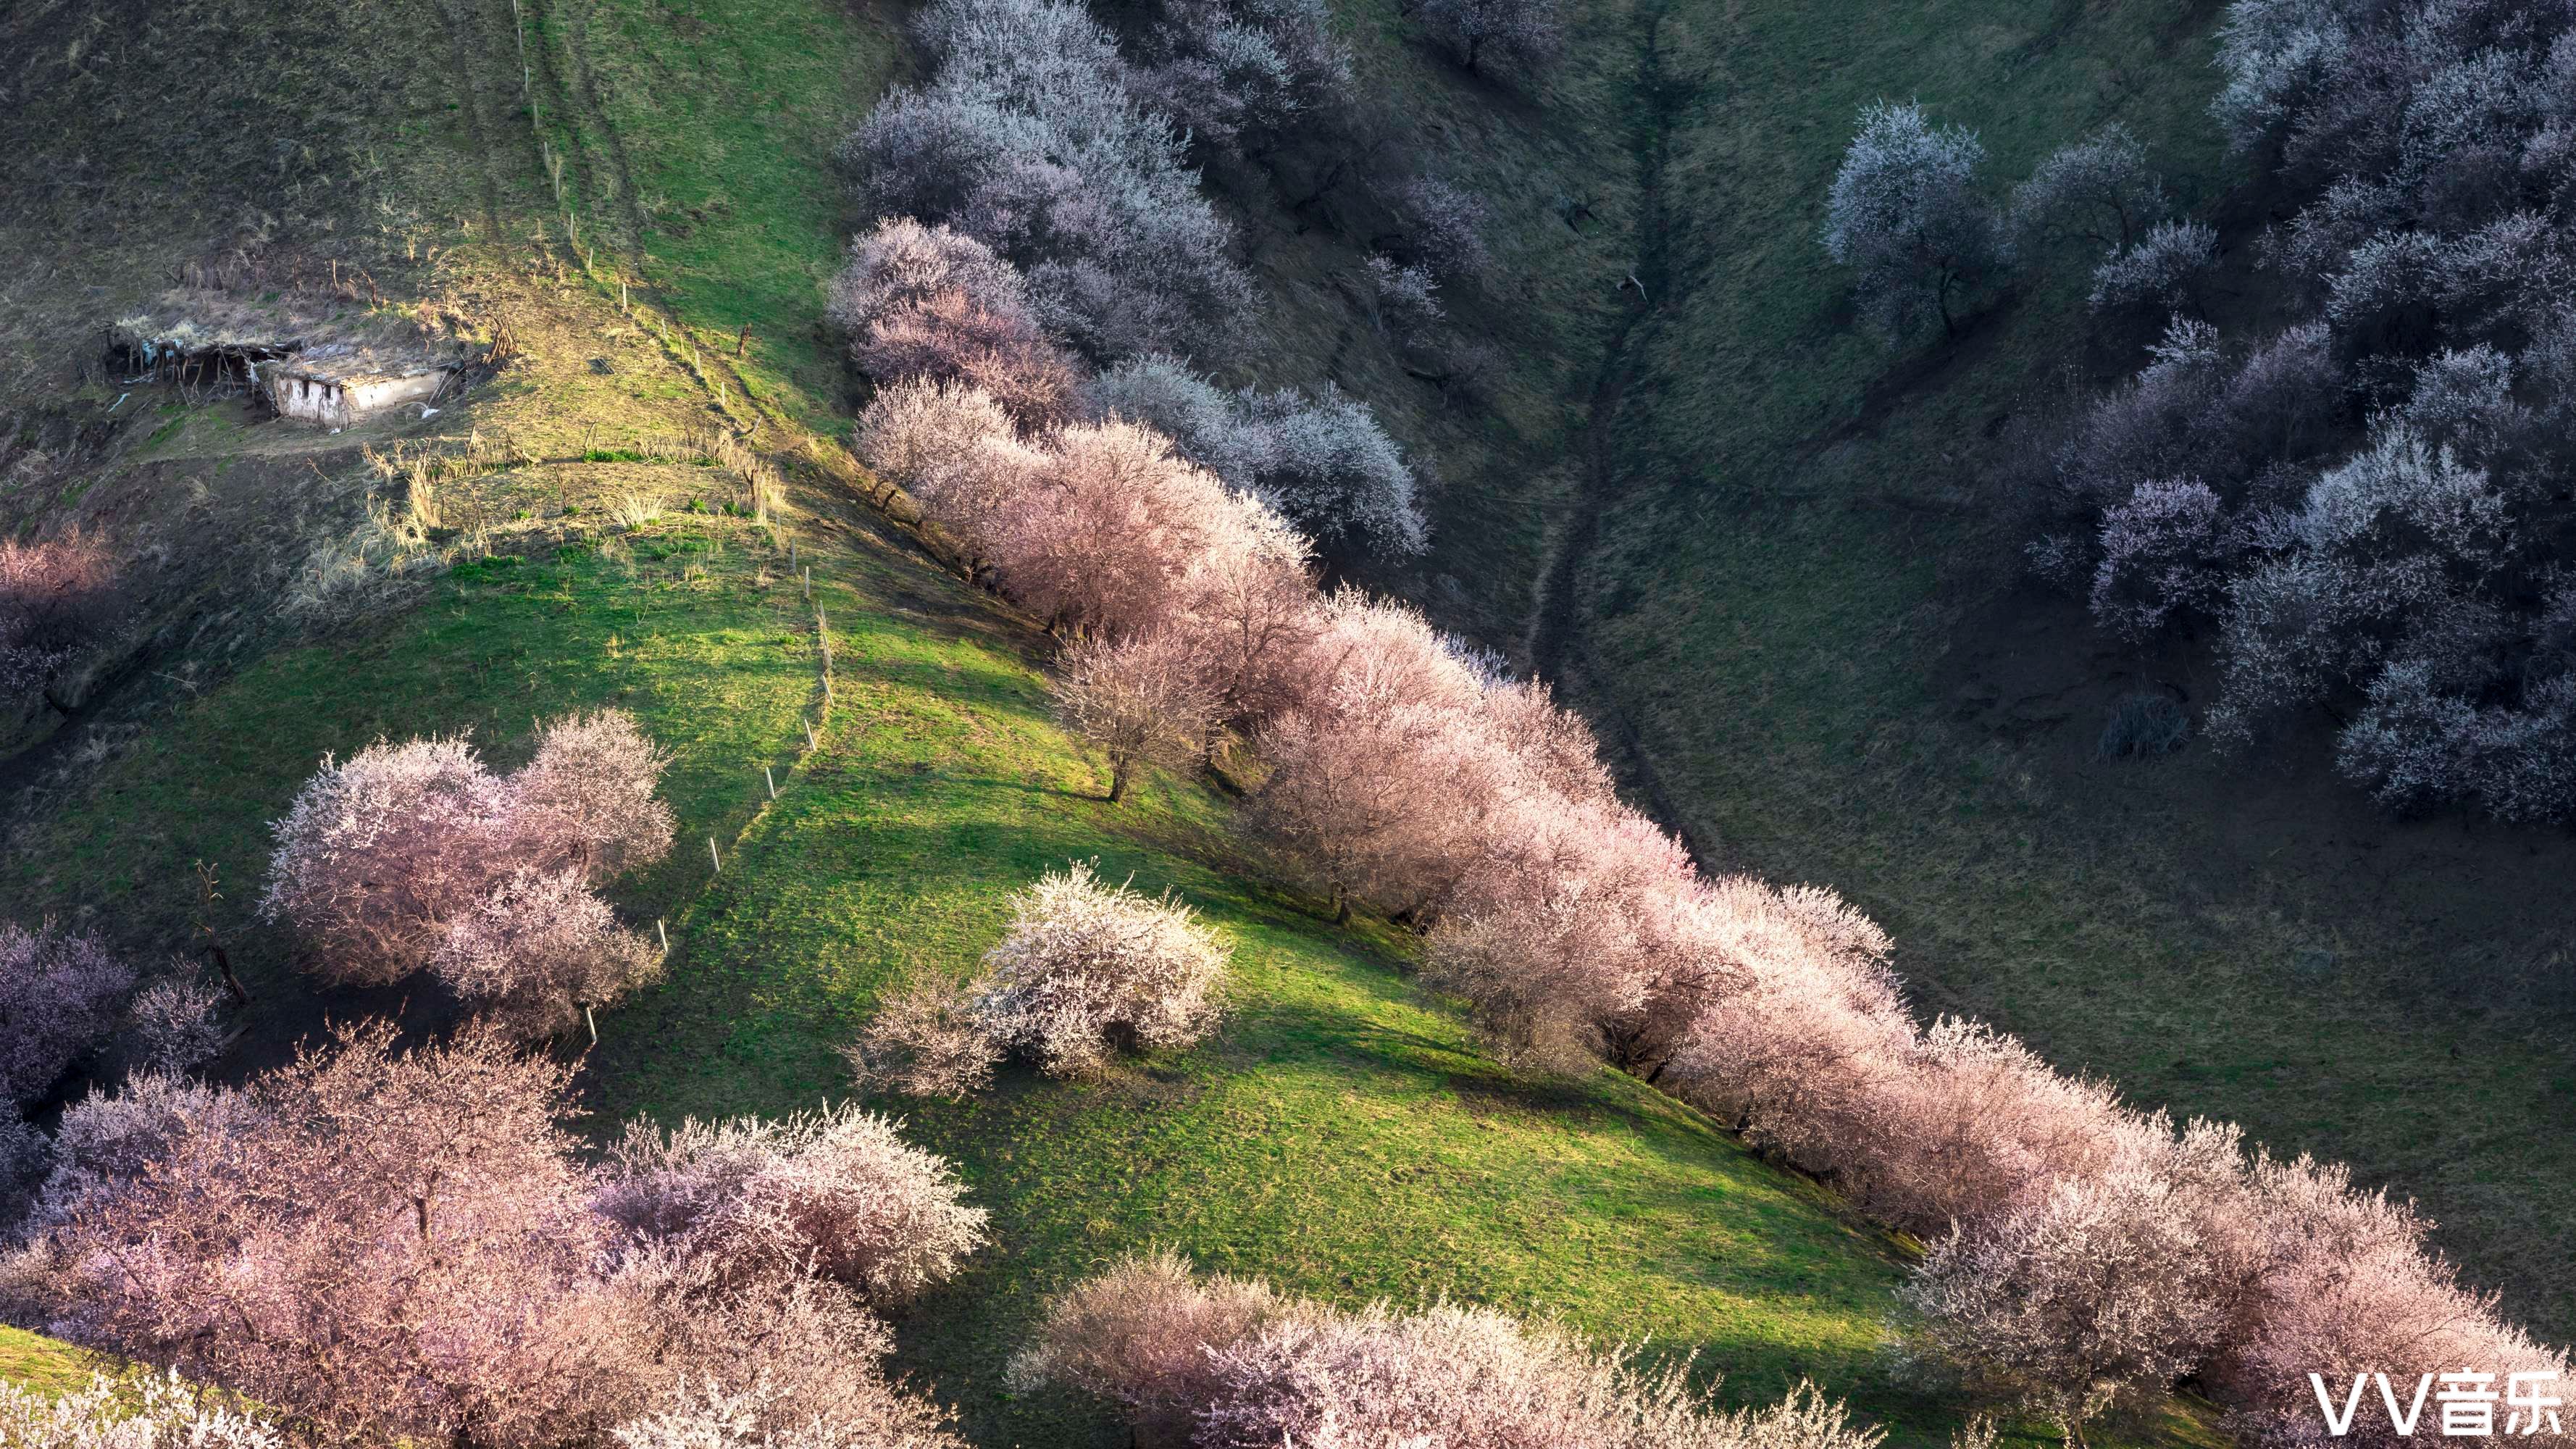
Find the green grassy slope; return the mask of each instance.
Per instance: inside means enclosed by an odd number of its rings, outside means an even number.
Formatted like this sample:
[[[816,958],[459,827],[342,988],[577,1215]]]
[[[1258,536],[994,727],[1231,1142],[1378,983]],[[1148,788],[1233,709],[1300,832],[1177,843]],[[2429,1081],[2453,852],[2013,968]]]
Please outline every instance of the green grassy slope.
[[[729,351],[751,329],[736,373],[804,425],[831,432],[846,382],[817,322],[819,290],[836,265],[847,218],[829,155],[901,65],[900,16],[890,6],[664,4],[659,0],[548,0],[530,7],[529,43],[538,63],[538,130],[564,159],[564,204],[628,253],[681,323]]]
[[[0,1324],[0,1379],[44,1392],[59,1392],[85,1383],[93,1371],[89,1355],[44,1337]]]
[[[817,686],[819,659],[810,613],[754,531],[678,520],[627,539],[615,563],[580,548],[529,561],[508,555],[454,570],[399,622],[281,652],[167,716],[41,820],[27,825],[0,869],[0,913],[21,920],[50,912],[132,941],[184,945],[196,907],[194,861],[216,865],[227,899],[216,915],[255,994],[294,1000],[307,994],[292,970],[292,943],[252,920],[269,842],[267,829],[326,752],[347,756],[375,738],[469,732],[497,765],[525,758],[531,718],[584,708],[626,708],[677,757],[666,787],[692,851],[615,893],[631,913],[648,919],[677,910],[701,884],[707,835],[731,838],[750,816],[765,767],[788,766]]]

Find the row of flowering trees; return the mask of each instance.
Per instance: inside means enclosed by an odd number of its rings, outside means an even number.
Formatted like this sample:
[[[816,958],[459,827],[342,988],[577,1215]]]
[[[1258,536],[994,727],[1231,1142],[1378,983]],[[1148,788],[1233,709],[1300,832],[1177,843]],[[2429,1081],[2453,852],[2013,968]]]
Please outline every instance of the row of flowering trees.
[[[1440,1445],[1448,1449],[1524,1449],[1577,1444],[1592,1449],[1876,1449],[1884,1434],[1850,1423],[1843,1407],[1803,1384],[1778,1405],[1725,1412],[1711,1406],[1715,1385],[1691,1386],[1686,1360],[1647,1368],[1549,1325],[1526,1325],[1493,1310],[1442,1305],[1402,1312],[1381,1304],[1350,1314],[1281,1295],[1259,1280],[1194,1275],[1178,1256],[1162,1254],[1125,1259],[1055,1298],[1029,1347],[1011,1365],[1013,1381],[1076,1386],[1114,1403],[1158,1443],[1185,1438],[1200,1449],[1270,1449],[1295,1444]],[[1991,1434],[1976,1428],[1961,1445],[1991,1446]]]
[[[1316,535],[1351,534],[1397,554],[1419,550],[1423,538],[1410,467],[1364,408],[1332,390],[1221,393],[1175,358],[1231,356],[1255,287],[1234,255],[1234,232],[1201,194],[1188,155],[1192,123],[1247,121],[1270,131],[1334,103],[1349,72],[1320,5],[1176,4],[1142,20],[1141,60],[1123,55],[1117,36],[1076,0],[938,0],[914,24],[933,73],[927,84],[896,90],[844,143],[839,156],[861,204],[882,216],[937,222],[936,230],[895,220],[855,244],[828,308],[860,368],[882,385],[901,378],[973,384],[1026,428],[1115,415],[1162,425],[1168,446],[1266,498]],[[1425,238],[1458,231],[1456,205],[1419,208]],[[1128,364],[1080,390],[1078,357],[1099,365]]]
[[[1262,841],[1339,916],[1365,907],[1425,933],[1428,979],[1462,998],[1509,1058],[1564,1070],[1609,1062],[1709,1111],[1779,1158],[1834,1184],[1871,1214],[1935,1244],[1906,1291],[1933,1364],[2073,1430],[2188,1375],[2211,1387],[2251,1436],[2284,1445],[2318,1436],[2309,1372],[2564,1369],[2565,1359],[2511,1327],[2424,1244],[2426,1225],[2405,1206],[2354,1188],[2341,1168],[2249,1150],[2233,1127],[2136,1111],[2102,1084],[2059,1075],[2016,1040],[1966,1020],[1919,1021],[1906,1005],[1882,932],[1828,891],[1703,877],[1676,840],[1620,801],[1585,723],[1406,607],[1312,584],[1304,539],[1266,505],[1176,454],[1162,434],[1129,420],[1048,423],[1020,415],[969,376],[885,376],[858,429],[861,454],[963,544],[993,584],[1069,636],[1057,691],[1066,719],[1111,755],[1114,797],[1139,761],[1190,764],[1238,737],[1259,757],[1246,817]],[[1007,265],[966,238],[931,230],[936,245],[997,277]]]

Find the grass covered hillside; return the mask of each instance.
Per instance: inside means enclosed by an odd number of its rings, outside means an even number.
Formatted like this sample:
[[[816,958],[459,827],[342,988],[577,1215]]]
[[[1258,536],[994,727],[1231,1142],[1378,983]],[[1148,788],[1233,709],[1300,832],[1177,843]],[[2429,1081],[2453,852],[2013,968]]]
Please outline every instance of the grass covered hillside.
[[[7,891],[11,914],[49,907],[139,941],[184,939],[194,858],[216,860],[234,883],[223,920],[257,998],[253,1032],[284,1033],[371,1003],[320,999],[289,968],[291,943],[243,923],[272,818],[324,749],[348,750],[376,734],[472,729],[503,757],[528,716],[614,703],[677,754],[666,793],[680,810],[683,849],[620,899],[632,917],[666,916],[676,952],[669,983],[599,1018],[604,1045],[585,1080],[600,1134],[630,1116],[786,1114],[848,1090],[838,1056],[880,991],[915,967],[962,972],[1001,930],[1009,892],[1070,857],[1183,894],[1233,941],[1240,966],[1229,1027],[1209,1045],[1085,1088],[1019,1077],[967,1107],[906,1106],[913,1139],[958,1161],[976,1202],[996,1211],[996,1243],[959,1283],[898,1321],[904,1364],[964,1410],[981,1443],[1110,1441],[1101,1420],[1058,1393],[1013,1401],[998,1378],[1044,1296],[1120,1250],[1158,1245],[1342,1302],[1455,1294],[1706,1357],[1746,1399],[1770,1398],[1810,1375],[1911,1436],[1937,1443],[1960,1411],[1896,1388],[1879,1358],[1900,1254],[1813,1191],[1760,1165],[1698,1117],[1621,1078],[1538,1086],[1497,1069],[1452,1016],[1405,982],[1403,948],[1338,932],[1248,875],[1221,821],[1222,796],[1161,778],[1115,813],[1098,803],[1098,769],[1047,719],[1031,633],[862,520],[823,514],[803,534],[836,657],[834,702],[808,755],[798,720],[816,713],[814,617],[768,544],[724,523],[663,522],[613,534],[627,558],[578,549],[457,569],[398,621],[323,645],[283,651],[177,710],[23,836]],[[716,836],[725,870],[712,878],[701,845]]]
[[[1441,43],[1453,0],[1331,4],[1352,74],[1333,113],[1230,150],[1135,99],[1192,85],[1190,6],[983,5],[916,45],[913,6],[819,0],[419,0],[288,15],[249,0],[33,0],[0,27],[0,536],[113,559],[113,620],[0,718],[0,919],[96,932],[136,962],[220,955],[249,992],[206,1075],[250,1092],[333,1025],[380,1018],[449,1055],[349,1048],[347,1080],[489,1070],[518,1173],[450,1217],[503,1243],[431,1332],[393,1311],[387,1358],[426,1387],[368,1424],[521,1449],[628,1424],[692,1362],[751,1372],[808,1332],[808,1373],[874,1393],[877,1353],[980,1446],[1180,1442],[1065,1385],[1064,1293],[1157,1249],[1329,1308],[1253,1330],[1146,1321],[1172,1383],[1288,1365],[1396,1352],[1437,1378],[1442,1327],[1367,1318],[1371,1304],[1492,1309],[1677,1366],[1725,1408],[1775,1404],[1807,1380],[1904,1445],[2023,1443],[2299,1442],[2304,1367],[2395,1341],[2544,1358],[2417,1253],[2402,1214],[2148,1113],[2209,1114],[2425,1201],[2474,1282],[2553,1335],[2576,1314],[2553,1267],[2574,1072],[2522,969],[2562,948],[2540,893],[2563,841],[2377,820],[2310,777],[2192,751],[2152,766],[2091,758],[2102,707],[2143,680],[2204,688],[2181,657],[2122,655],[2017,578],[2024,512],[1996,482],[2042,420],[2147,338],[2086,339],[2083,268],[2057,258],[1974,298],[1956,338],[1881,345],[1817,244],[1824,192],[1862,104],[1897,97],[1984,132],[1990,192],[2107,120],[2144,135],[2175,193],[2242,253],[2262,215],[2204,117],[2215,4],[1932,3],[1868,13],[1790,0],[1571,0],[1552,64]],[[1069,1081],[1016,1062],[965,1100],[868,1095],[842,1053],[908,989],[973,977],[1039,875],[1075,862],[1190,906],[1233,954],[1218,1031]],[[546,764],[546,720],[615,709],[659,747],[676,848],[620,877],[574,807],[515,783],[385,836],[479,847],[397,870],[476,882],[382,943],[262,915],[273,830],[319,767],[383,740],[464,736],[497,773]],[[471,362],[437,399],[343,428],[303,428],[142,359],[172,315],[399,340]],[[1420,485],[1429,549],[1329,537],[1313,580],[1279,516],[1127,420],[1089,421],[1111,359],[1173,347],[1229,434],[1314,491]],[[761,1194],[835,1193],[855,1100],[949,1166],[989,1240],[908,1300]],[[527,976],[556,941],[510,940],[539,863],[651,984],[555,994],[577,1139],[544,1136],[550,1077],[460,1026],[475,944]],[[85,1334],[327,1418],[355,1401],[276,1367],[342,1335],[331,1309],[276,1333],[293,1351],[238,1373],[157,1325]],[[445,1286],[431,1197],[295,1263],[417,1263]],[[108,1314],[170,1287],[29,1253],[0,1274],[0,1311],[88,1283]],[[651,1181],[627,1124],[751,1116],[768,1127]],[[305,1132],[278,1160],[329,1165],[332,1111],[175,1117],[173,1158],[222,1133]],[[1134,790],[1059,720],[1050,681],[1150,736]],[[106,1059],[48,1068],[27,1120],[75,1147]],[[409,910],[360,844],[311,850],[346,913]],[[178,1171],[75,1196],[42,1251],[106,1231]],[[417,1351],[446,1332],[508,1344],[518,1400]],[[59,1385],[80,1355],[0,1329],[0,1378]],[[1483,207],[1430,302],[1434,195]],[[1413,470],[1369,427],[1319,423],[1327,381],[1369,405]],[[308,1243],[377,1183],[290,1223]],[[2491,911],[2468,870],[2536,897]],[[1008,1370],[1043,1335],[1058,1381]],[[1789,1431],[1692,1423],[1742,1449]],[[1357,582],[1428,616],[1325,596]],[[299,1207],[259,1182],[240,1216]],[[1087,1021],[1093,1050],[1144,1029]]]
[[[1015,1401],[999,1377],[1045,1296],[1119,1251],[1171,1245],[1212,1269],[1258,1274],[1343,1302],[1452,1296],[1566,1318],[1604,1336],[1700,1353],[1746,1399],[1774,1398],[1803,1376],[1850,1385],[1909,1433],[1945,1434],[1955,1409],[1896,1390],[1877,1358],[1896,1258],[1817,1195],[1759,1166],[1700,1119],[1619,1078],[1536,1086],[1494,1066],[1450,1015],[1405,982],[1405,947],[1337,932],[1248,873],[1223,823],[1224,797],[1162,777],[1113,812],[1099,802],[1100,772],[1051,724],[1024,634],[916,564],[857,554],[827,596],[836,636],[836,709],[816,753],[730,849],[726,871],[681,916],[687,956],[670,983],[614,1018],[598,1076],[602,1117],[781,1113],[842,1090],[846,1069],[835,1054],[888,985],[919,969],[959,975],[1007,923],[1005,894],[1069,858],[1099,858],[1104,875],[1177,891],[1232,942],[1238,964],[1227,1026],[1209,1044],[1084,1087],[1010,1075],[997,1092],[962,1105],[897,1103],[916,1141],[953,1158],[998,1219],[995,1248],[958,1283],[900,1322],[905,1362],[962,1405],[984,1443],[1082,1442],[1097,1422],[1050,1393]]]
[[[1379,1297],[1483,1303],[1696,1362],[1729,1402],[1770,1401],[1808,1377],[1908,1443],[1939,1444],[1966,1419],[1967,1400],[1907,1386],[1884,1351],[1905,1331],[1890,1295],[1910,1251],[1665,1097],[1612,1073],[1542,1082],[1500,1068],[1448,1005],[1413,984],[1410,940],[1379,928],[1335,929],[1244,855],[1212,787],[1158,775],[1115,812],[1097,801],[1098,765],[1049,720],[1032,625],[957,581],[860,500],[874,491],[835,440],[847,387],[818,319],[847,223],[824,156],[897,65],[896,16],[825,4],[438,3],[372,7],[329,19],[198,0],[172,6],[36,7],[9,20],[10,245],[35,261],[5,296],[10,527],[29,532],[77,520],[147,559],[221,558],[129,578],[141,623],[35,748],[13,760],[0,916],[96,929],[142,958],[220,941],[254,996],[217,1074],[268,1067],[326,1022],[388,1012],[434,1027],[446,1009],[423,988],[321,993],[299,969],[295,941],[254,917],[273,821],[320,759],[386,737],[465,732],[499,765],[525,759],[533,720],[583,708],[623,708],[666,750],[680,848],[610,892],[625,919],[668,929],[669,980],[601,1016],[580,1082],[597,1140],[631,1117],[794,1112],[848,1092],[837,1055],[886,987],[913,970],[964,974],[1005,923],[1010,893],[1070,858],[1188,899],[1236,950],[1227,1026],[1212,1042],[1076,1086],[1019,1075],[970,1105],[903,1105],[910,1139],[955,1161],[994,1235],[964,1277],[896,1317],[897,1365],[958,1411],[977,1444],[1119,1442],[1099,1409],[1060,1390],[1012,1394],[1001,1377],[1046,1297],[1122,1252],[1157,1246],[1350,1308]],[[135,390],[78,345],[173,282],[211,275],[243,307],[328,291],[336,307],[440,328],[498,353],[498,366],[440,409],[332,433],[292,430],[233,401]],[[0,1332],[0,1374],[63,1383],[72,1357]],[[2209,1437],[2179,1411],[2141,1431],[2160,1440]],[[1596,157],[1568,145],[1566,175],[1597,174]]]

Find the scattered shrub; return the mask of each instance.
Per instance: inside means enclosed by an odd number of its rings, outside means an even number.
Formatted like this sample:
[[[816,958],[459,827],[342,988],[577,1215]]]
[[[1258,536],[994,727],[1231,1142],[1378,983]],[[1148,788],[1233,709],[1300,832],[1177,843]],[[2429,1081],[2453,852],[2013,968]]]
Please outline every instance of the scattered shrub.
[[[902,1142],[890,1120],[848,1106],[774,1121],[746,1118],[713,1125],[690,1120],[668,1133],[645,1121],[632,1124],[611,1159],[598,1210],[639,1235],[711,1262],[723,1275],[792,1279],[806,1272],[846,1285],[879,1305],[901,1302],[950,1277],[983,1242],[988,1213],[963,1202],[963,1189],[945,1160]]]
[[[2189,718],[2182,708],[2164,694],[2136,693],[2119,698],[2111,707],[2095,749],[2096,759],[2155,758],[2180,750],[2189,738]]]
[[[906,1095],[961,1100],[989,1086],[1003,1050],[991,1040],[971,1002],[953,982],[923,973],[908,980],[881,1000],[858,1040],[843,1051],[855,1078],[865,1085]]]
[[[133,969],[112,955],[96,935],[61,931],[49,922],[31,932],[12,923],[0,923],[0,1112],[40,1100],[70,1066],[105,1040],[137,978]]]
[[[2124,126],[2115,122],[2088,138],[2053,152],[2013,194],[2007,213],[2014,235],[2026,248],[2057,240],[2079,240],[2107,256],[2122,253],[2163,219],[2171,207],[2160,180],[2148,167],[2143,144]]]
[[[1434,39],[1452,48],[1467,71],[1478,74],[1483,63],[1496,56],[1528,72],[1541,72],[1552,66],[1563,50],[1563,22],[1555,0],[1411,0],[1405,8]]]
[[[1170,895],[1158,900],[1100,881],[1091,863],[1078,862],[1048,874],[1014,900],[1014,918],[1002,940],[985,955],[985,972],[969,989],[975,1013],[996,1045],[1032,1054],[1044,1070],[1054,1075],[1089,1075],[1103,1068],[1112,1049],[1181,1048],[1204,1038],[1215,1026],[1229,953],[1220,938]]]
[[[1880,102],[1861,109],[1858,132],[1848,148],[1829,195],[1823,242],[1833,261],[1856,269],[1855,299],[1862,312],[1892,337],[1902,337],[1928,316],[1938,315],[1946,334],[1955,334],[1954,303],[2002,265],[2004,255],[1996,215],[1975,192],[1975,175],[1985,153],[1975,134],[1959,128],[1936,129],[1918,106]]]
[[[1481,281],[1490,275],[1494,264],[1483,235],[1489,212],[1481,199],[1452,183],[1436,177],[1419,177],[1407,184],[1400,196],[1415,259],[1444,282]]]
[[[1168,893],[1159,901],[1098,879],[1094,863],[1074,862],[1014,897],[1014,919],[1001,941],[986,953],[981,973],[961,988],[922,976],[896,989],[845,1055],[861,1083],[910,1094],[961,1098],[989,1084],[993,1066],[1006,1055],[1024,1054],[1053,1076],[1090,1076],[1102,1072],[1114,1052],[1187,1047],[1215,1029],[1230,952],[1219,936]]]
[[[2105,257],[2094,271],[2089,306],[2096,312],[2131,310],[2166,310],[2197,305],[2196,287],[2203,275],[2215,264],[2218,237],[2214,230],[2197,222],[2158,222],[2133,244]]]
[[[127,1006],[118,1041],[118,1055],[126,1072],[185,1073],[211,1060],[220,1052],[224,1033],[221,1018],[224,993],[191,972],[161,977],[137,992]]]
[[[1373,253],[1366,261],[1366,298],[1372,323],[1379,332],[1407,345],[1423,342],[1446,314],[1438,298],[1438,282],[1426,266],[1401,264],[1385,253]]]
[[[76,530],[42,542],[0,538],[0,690],[24,691],[42,688],[108,622],[113,606],[114,569],[100,538]]]

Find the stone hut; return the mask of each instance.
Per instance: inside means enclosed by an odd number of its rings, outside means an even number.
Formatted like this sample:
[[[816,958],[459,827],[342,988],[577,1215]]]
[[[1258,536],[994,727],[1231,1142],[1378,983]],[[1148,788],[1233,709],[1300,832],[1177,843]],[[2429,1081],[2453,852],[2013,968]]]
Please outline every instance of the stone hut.
[[[342,345],[324,345],[283,358],[264,368],[261,383],[266,396],[282,417],[338,428],[407,403],[430,403],[445,389],[454,368],[424,357],[382,356],[372,349]]]
[[[332,299],[293,298],[264,304],[233,294],[181,288],[165,295],[156,309],[121,320],[111,340],[123,367],[138,374],[124,380],[173,386],[194,399],[248,394],[267,402],[281,418],[337,429],[408,404],[434,402],[472,359],[477,349],[456,339],[441,339],[407,319],[346,312]]]

